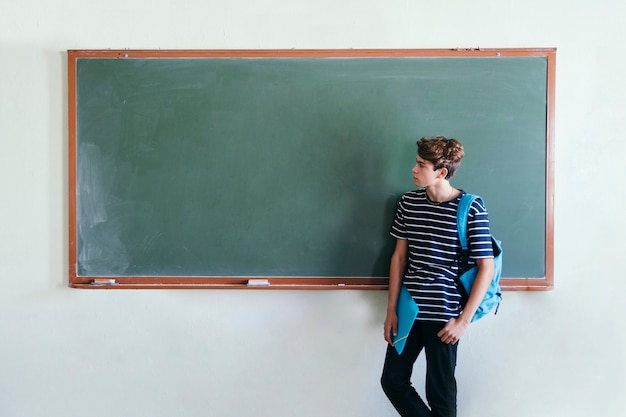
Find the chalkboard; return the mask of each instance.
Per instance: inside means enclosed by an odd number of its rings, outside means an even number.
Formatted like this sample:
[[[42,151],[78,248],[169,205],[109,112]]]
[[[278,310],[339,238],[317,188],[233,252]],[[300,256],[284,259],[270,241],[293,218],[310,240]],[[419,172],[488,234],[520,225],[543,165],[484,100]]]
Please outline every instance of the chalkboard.
[[[70,285],[82,287],[104,282],[106,287],[159,287],[384,288],[394,242],[388,233],[399,196],[414,187],[411,175],[418,138],[440,134],[461,140],[467,153],[452,184],[483,197],[489,210],[492,232],[501,240],[505,253],[503,273],[508,288],[548,288],[552,286],[552,145],[551,140],[555,50],[395,51],[68,51],[69,98]]]

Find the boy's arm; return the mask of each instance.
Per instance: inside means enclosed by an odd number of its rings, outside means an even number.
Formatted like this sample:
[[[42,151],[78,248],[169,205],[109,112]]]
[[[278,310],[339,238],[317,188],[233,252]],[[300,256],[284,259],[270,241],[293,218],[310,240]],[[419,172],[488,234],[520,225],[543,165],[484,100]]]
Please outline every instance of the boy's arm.
[[[469,325],[476,311],[480,305],[490,285],[494,272],[494,262],[493,258],[475,259],[478,267],[478,272],[467,302],[460,316],[450,320],[442,330],[437,334],[444,343],[456,343],[463,334]]]
[[[401,239],[397,239],[396,246],[391,258],[389,278],[388,303],[386,317],[384,327],[384,339],[391,345],[393,345],[392,336],[397,336],[397,328],[398,320],[396,311],[398,298],[407,261],[408,245],[407,240]]]
[[[482,302],[491,282],[494,272],[494,262],[493,258],[475,259],[478,267],[478,272],[467,302],[461,314],[458,319],[467,323],[468,325],[470,323],[476,311]]]

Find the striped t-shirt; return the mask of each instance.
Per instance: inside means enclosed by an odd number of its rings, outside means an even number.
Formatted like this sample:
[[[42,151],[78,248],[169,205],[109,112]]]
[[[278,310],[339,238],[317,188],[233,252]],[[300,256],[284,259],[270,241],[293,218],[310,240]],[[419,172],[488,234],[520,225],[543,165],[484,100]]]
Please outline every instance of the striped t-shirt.
[[[399,204],[390,234],[397,239],[408,240],[408,260],[403,282],[419,306],[418,320],[446,322],[462,313],[461,296],[455,284],[454,278],[458,271],[457,261],[462,253],[458,236],[456,218],[458,205],[465,192],[461,192],[456,198],[448,202],[434,203],[427,200],[425,188],[403,194]],[[470,208],[467,231],[470,262],[480,258],[493,258],[493,252],[490,236],[488,213],[481,199],[476,199]]]

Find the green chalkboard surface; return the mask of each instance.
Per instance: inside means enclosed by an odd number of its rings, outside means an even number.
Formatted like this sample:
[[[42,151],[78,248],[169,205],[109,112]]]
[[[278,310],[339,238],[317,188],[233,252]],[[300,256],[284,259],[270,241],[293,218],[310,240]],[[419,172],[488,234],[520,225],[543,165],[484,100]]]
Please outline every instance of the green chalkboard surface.
[[[518,282],[551,286],[551,215],[549,69],[554,50],[521,54],[457,54],[437,56],[359,56],[358,51],[341,56],[265,54],[260,56],[195,54],[146,54],[70,51],[70,284],[86,284],[104,276],[125,284],[235,283],[232,279],[281,278],[286,284],[295,286],[309,278],[332,278],[333,285],[348,278],[359,278],[358,284],[384,283],[394,242],[388,234],[399,195],[413,188],[411,173],[419,137],[441,134],[459,139],[466,147],[466,155],[452,185],[485,197],[493,233],[501,240],[505,253],[503,273],[512,287]]]

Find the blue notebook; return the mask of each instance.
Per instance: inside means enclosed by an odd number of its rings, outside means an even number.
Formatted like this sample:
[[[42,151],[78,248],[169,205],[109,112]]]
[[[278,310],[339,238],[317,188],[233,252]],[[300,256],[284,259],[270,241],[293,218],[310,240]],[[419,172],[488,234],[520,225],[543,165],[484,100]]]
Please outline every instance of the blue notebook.
[[[397,329],[398,334],[394,337],[391,337],[398,354],[401,354],[403,350],[410,331],[418,314],[419,309],[406,287],[402,284],[397,303],[398,328]]]

